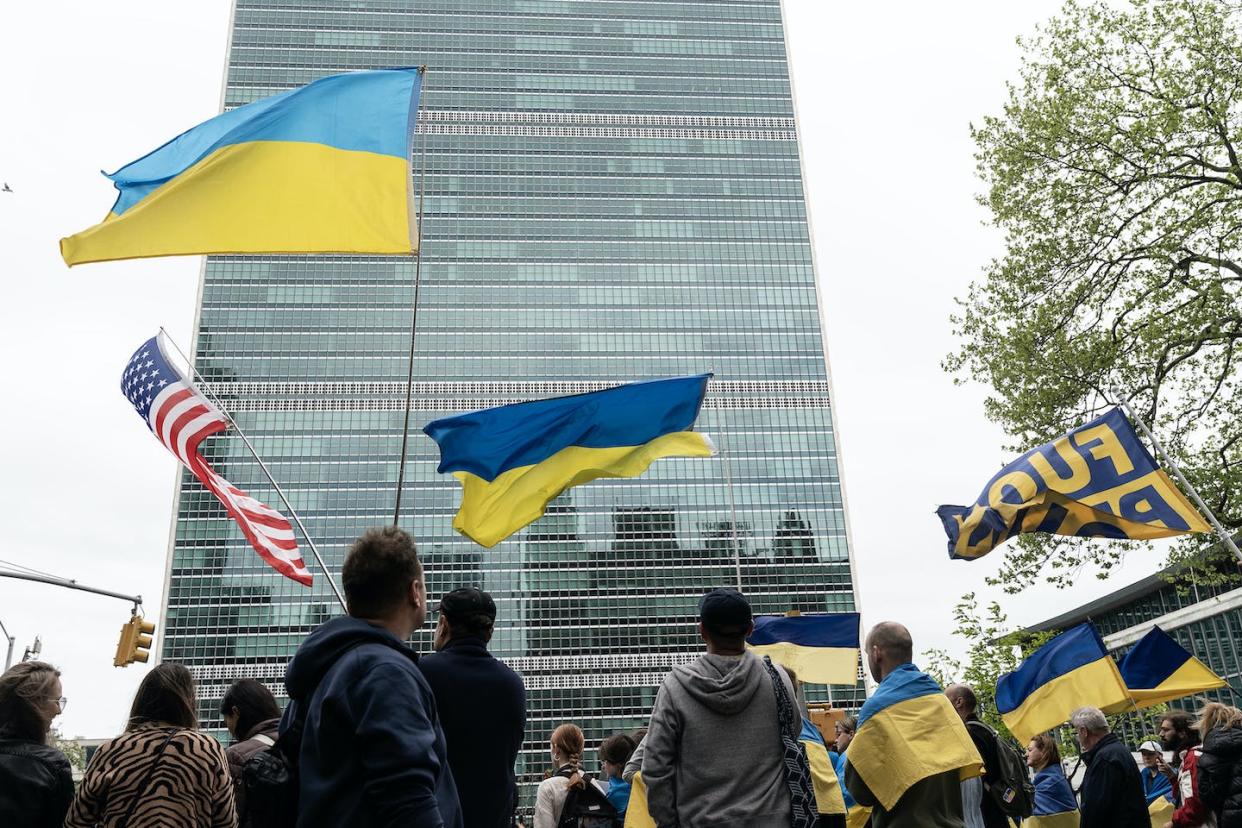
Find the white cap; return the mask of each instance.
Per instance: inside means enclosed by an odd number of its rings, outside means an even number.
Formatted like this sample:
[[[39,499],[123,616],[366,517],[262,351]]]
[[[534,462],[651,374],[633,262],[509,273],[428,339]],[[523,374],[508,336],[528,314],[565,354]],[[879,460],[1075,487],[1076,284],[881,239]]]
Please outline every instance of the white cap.
[[[1156,741],[1148,740],[1141,744],[1139,748],[1139,752],[1151,752],[1161,754],[1164,752],[1161,746]]]

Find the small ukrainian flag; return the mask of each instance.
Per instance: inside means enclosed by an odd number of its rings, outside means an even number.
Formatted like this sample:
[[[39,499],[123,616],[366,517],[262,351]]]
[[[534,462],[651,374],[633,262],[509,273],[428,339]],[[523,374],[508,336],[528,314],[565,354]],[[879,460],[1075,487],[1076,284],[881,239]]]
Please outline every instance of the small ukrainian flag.
[[[1227,682],[1181,646],[1157,625],[1143,637],[1127,654],[1118,668],[1136,707],[1144,708],[1198,693],[1227,686]]]
[[[689,430],[697,418],[711,373],[694,376],[633,383],[591,393],[546,399],[478,411],[433,421],[422,430],[440,446],[441,460],[437,472],[452,472],[463,484],[463,497],[452,527],[488,549],[540,517],[550,501],[569,488],[602,477],[634,477],[642,474],[657,459],[668,457],[709,457],[716,451],[708,436]]]
[[[417,252],[417,231],[411,196],[410,145],[421,86],[421,69],[401,68],[339,74],[234,109],[202,123],[108,176],[120,193],[104,222],[61,240],[61,255],[67,264],[175,255],[267,253],[352,253],[410,255]]]
[[[757,616],[754,620],[754,629],[747,641],[747,646],[761,656],[768,655],[774,660],[793,669],[800,680],[814,683],[851,685],[857,683],[859,652],[859,613],[835,613],[782,616]]]
[[[1108,653],[1095,627],[1088,622],[1072,628],[1050,640],[1023,661],[1015,671],[1003,675],[998,679],[995,698],[997,709],[1009,730],[1021,743],[1025,743],[1037,734],[1050,730],[1064,723],[1075,709],[1086,706],[1098,707],[1108,714],[1130,709],[1134,705],[1115,663]]]

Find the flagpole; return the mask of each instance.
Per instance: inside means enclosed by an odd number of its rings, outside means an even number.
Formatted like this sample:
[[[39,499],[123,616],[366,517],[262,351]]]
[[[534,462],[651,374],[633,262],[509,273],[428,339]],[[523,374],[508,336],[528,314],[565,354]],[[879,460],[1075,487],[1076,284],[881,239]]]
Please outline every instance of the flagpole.
[[[301,531],[314,557],[342,608],[349,612],[343,596],[332,577],[313,540],[283,491],[245,433],[241,429],[218,397],[213,392],[194,364],[180,348],[170,335],[161,327],[160,331],[187,364],[198,380],[197,387],[209,396],[233,429],[241,439],[278,495],[293,520]]]
[[[1152,445],[1162,462],[1167,466],[1205,515],[1226,547],[1231,551],[1239,563],[1242,564],[1242,552],[1232,537],[1219,521],[1200,496],[1197,491],[1185,477],[1174,460],[1165,453],[1162,446],[1142,419],[1137,415],[1126,396],[1119,386],[1113,385],[1111,389],[1118,399],[1119,403],[1133,422],[1137,424]]]
[[[415,339],[421,277],[423,221],[424,212],[427,134],[425,129],[420,138],[419,198],[417,224],[417,248],[410,332],[406,395],[401,448],[395,498],[393,525],[397,527],[400,514],[408,446],[415,354]],[[419,111],[423,111],[425,98],[427,66],[421,66],[420,71]],[[415,118],[415,130],[420,121]]]
[[[729,502],[731,537],[734,555],[736,585],[737,591],[742,592],[742,570],[740,556],[740,543],[738,534],[737,515],[732,481],[730,460],[723,438],[723,432],[725,425],[723,413],[725,409],[721,406],[721,430],[715,438],[725,477],[727,496]],[[714,377],[714,368],[709,368],[709,372],[712,376],[708,382],[708,386]]]

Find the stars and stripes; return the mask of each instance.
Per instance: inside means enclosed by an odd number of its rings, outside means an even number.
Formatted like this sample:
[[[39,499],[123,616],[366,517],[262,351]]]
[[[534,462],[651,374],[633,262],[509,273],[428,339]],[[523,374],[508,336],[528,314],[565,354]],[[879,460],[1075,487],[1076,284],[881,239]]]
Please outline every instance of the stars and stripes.
[[[178,458],[208,490],[217,497],[259,555],[271,566],[285,576],[306,585],[312,584],[312,577],[301,558],[291,525],[281,514],[233,486],[210,467],[197,449],[203,440],[227,428],[228,421],[224,414],[173,367],[164,350],[161,334],[144,343],[128,362],[121,378],[121,390],[160,442]]]

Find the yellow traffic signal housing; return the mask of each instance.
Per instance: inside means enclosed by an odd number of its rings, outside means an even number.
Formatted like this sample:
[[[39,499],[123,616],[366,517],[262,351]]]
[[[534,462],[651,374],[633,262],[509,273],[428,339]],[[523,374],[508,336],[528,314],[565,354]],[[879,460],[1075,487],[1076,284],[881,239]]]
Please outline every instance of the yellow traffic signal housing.
[[[136,662],[147,662],[150,656],[149,649],[152,643],[151,635],[155,630],[155,624],[144,620],[141,616],[134,615],[122,628],[119,642],[114,660],[114,666],[123,667]]]

